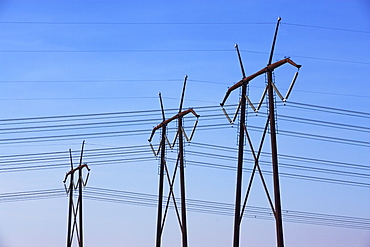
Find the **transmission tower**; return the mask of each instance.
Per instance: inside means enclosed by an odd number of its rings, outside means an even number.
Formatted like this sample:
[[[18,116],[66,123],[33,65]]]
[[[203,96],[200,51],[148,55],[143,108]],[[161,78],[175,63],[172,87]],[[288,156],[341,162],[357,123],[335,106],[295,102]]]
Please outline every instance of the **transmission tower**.
[[[77,242],[79,247],[83,247],[83,220],[82,215],[83,217],[82,210],[82,187],[86,186],[89,176],[90,169],[87,164],[82,164],[82,159],[85,141],[83,141],[81,150],[79,166],[74,168],[73,164],[72,155],[71,149],[69,149],[70,158],[71,170],[65,175],[64,184],[67,194],[69,194],[69,210],[68,219],[67,242],[67,247],[71,247],[73,243],[74,234],[76,231]],[[74,199],[73,192],[74,190],[78,190],[78,198],[75,204]],[[86,179],[83,179],[83,170],[85,167],[88,171]],[[78,170],[78,178],[76,184],[74,181],[74,175]],[[66,182],[69,177],[69,185],[67,189]]]
[[[283,247],[284,245],[281,209],[280,191],[278,167],[277,148],[275,123],[274,94],[274,90],[284,103],[290,94],[298,75],[298,70],[295,74],[285,97],[281,95],[273,81],[273,71],[287,62],[298,69],[301,67],[288,58],[272,63],[277,34],[281,18],[279,17],[277,22],[269,60],[267,66],[259,71],[247,77],[246,77],[240,53],[237,44],[235,47],[237,52],[242,73],[243,79],[229,88],[221,104],[222,109],[230,123],[234,122],[240,110],[238,154],[237,178],[235,204],[234,227],[233,247],[239,247],[240,233],[240,226],[247,202],[256,169],[259,174],[270,205],[273,213],[275,217],[276,227],[277,247]],[[254,150],[246,125],[246,112],[247,102],[257,114],[267,93],[268,95],[268,115],[257,153]],[[268,127],[270,128],[271,149],[271,153],[273,173],[274,195],[274,204],[273,204],[259,165],[259,159]],[[244,135],[246,135],[254,160],[254,166],[248,186],[243,204],[241,205],[242,185],[243,161]],[[246,94],[246,89],[251,80],[263,74],[267,74],[267,84],[260,101],[256,107]],[[238,107],[232,120],[223,107],[231,92],[241,87],[241,96]]]
[[[178,114],[166,120],[161,95],[159,93],[162,113],[163,122],[162,122],[154,128],[148,140],[155,156],[158,156],[160,151],[160,165],[159,184],[158,203],[157,224],[156,247],[160,247],[162,235],[171,199],[174,206],[181,231],[182,239],[182,247],[188,247],[187,236],[186,202],[185,193],[185,184],[184,161],[184,150],[183,145],[184,141],[183,136],[189,142],[191,141],[197,125],[199,116],[193,109],[190,109],[182,111],[186,82],[188,77],[186,75],[184,82]],[[166,143],[172,149],[175,145],[177,139],[178,137],[178,155],[172,177],[170,177],[168,167],[166,161]],[[197,117],[189,138],[183,127],[183,117],[190,113]],[[173,188],[177,172],[179,168],[180,185],[181,215],[175,197]],[[171,144],[167,136],[167,125],[174,120],[177,120],[177,131],[174,140]],[[154,148],[151,142],[155,133],[159,128],[162,131],[161,142],[157,151]],[[163,213],[163,201],[164,179],[165,173],[168,182],[169,190],[166,201],[166,205]]]

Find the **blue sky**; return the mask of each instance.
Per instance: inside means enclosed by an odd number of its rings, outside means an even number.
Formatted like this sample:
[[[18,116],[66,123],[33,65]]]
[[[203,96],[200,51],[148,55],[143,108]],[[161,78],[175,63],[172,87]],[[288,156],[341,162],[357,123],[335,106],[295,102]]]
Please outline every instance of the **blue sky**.
[[[0,194],[55,189],[63,189],[64,174],[69,171],[69,149],[73,150],[76,165],[82,140],[86,141],[84,161],[92,168],[86,191],[86,195],[99,195],[91,188],[98,188],[156,195],[158,190],[158,160],[153,156],[147,141],[153,127],[161,122],[158,92],[162,94],[167,117],[172,117],[178,107],[185,75],[189,75],[183,108],[193,107],[201,116],[192,144],[186,145],[186,194],[189,199],[234,204],[236,178],[237,128],[229,125],[219,106],[228,88],[242,78],[234,44],[238,42],[247,75],[266,67],[277,18],[282,17],[273,62],[288,57],[303,67],[287,104],[277,103],[278,127],[278,147],[281,178],[282,207],[287,216],[284,222],[285,246],[368,246],[370,242],[369,155],[369,114],[370,92],[369,82],[370,4],[366,1],[157,1],[4,1],[0,2],[0,100],[1,104],[0,133]],[[69,198],[59,195],[53,198],[0,201],[0,246],[65,246]],[[156,207],[95,200],[90,197],[84,200],[85,246],[153,246],[155,242]],[[232,246],[233,210],[226,215],[188,211],[189,245],[194,246]],[[273,246],[275,242],[274,222],[251,211],[241,224],[241,246]],[[308,212],[341,217],[357,217],[364,224],[356,230],[354,222],[346,228],[334,221],[329,225],[307,224]],[[170,211],[164,231],[162,246],[180,246],[180,234],[174,211]],[[266,110],[265,106],[257,116],[249,110],[247,120],[254,146],[258,147]],[[286,64],[275,71],[275,82],[281,93],[286,91],[296,69]],[[255,178],[248,206],[269,208],[260,180]],[[272,193],[269,138],[263,146],[262,166],[269,189]],[[249,95],[253,102],[259,101],[266,81],[262,77],[250,82]],[[247,145],[243,189],[245,193],[253,162]],[[228,111],[233,111],[240,95],[236,89],[228,100]],[[169,168],[173,169],[176,150],[168,151]],[[294,217],[289,221],[295,211],[305,212],[306,218]],[[194,118],[185,118],[185,126],[192,126]],[[158,145],[159,132],[152,141]],[[173,129],[167,134],[173,138]]]

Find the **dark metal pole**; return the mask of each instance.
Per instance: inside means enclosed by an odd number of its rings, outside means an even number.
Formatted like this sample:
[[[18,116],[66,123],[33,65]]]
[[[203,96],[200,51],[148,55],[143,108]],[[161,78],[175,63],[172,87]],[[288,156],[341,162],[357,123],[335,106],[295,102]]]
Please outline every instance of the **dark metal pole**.
[[[164,173],[165,159],[165,155],[166,135],[166,124],[163,124],[162,128],[161,147],[161,161],[160,165],[159,184],[158,204],[157,223],[157,230],[156,243],[156,247],[160,247],[161,246],[162,226],[162,213],[163,195]],[[162,94],[159,94],[162,112],[163,121],[165,121],[165,117],[161,95]]]
[[[83,247],[83,227],[82,210],[82,170],[80,167],[79,172],[79,227],[80,235],[79,233],[80,241],[80,247]]]
[[[71,247],[71,235],[72,219],[73,201],[74,180],[74,173],[71,173],[69,189],[69,207],[68,222],[68,226],[67,243],[67,247]],[[73,163],[72,158],[71,149],[69,149],[70,154],[71,170],[72,172],[73,168]]]
[[[275,218],[276,225],[277,247],[284,247],[283,233],[282,220],[281,209],[280,192],[279,177],[278,168],[277,147],[276,134],[275,123],[274,106],[274,102],[272,82],[272,71],[267,71],[268,79],[268,86],[269,108],[270,127],[271,147],[272,163],[273,171],[274,193],[275,206],[276,220]]]
[[[235,46],[237,53],[241,69],[243,78],[247,77],[246,76],[244,69],[243,63],[242,60],[238,46],[238,44],[235,44]]]
[[[184,160],[183,140],[183,136],[182,129],[183,129],[182,124],[183,124],[182,117],[178,117],[178,127],[179,147],[179,151],[180,177],[181,209],[182,223],[181,227],[182,231],[182,245],[183,247],[187,247],[188,246],[187,239],[187,229],[186,208],[185,187],[185,181]],[[184,83],[180,103],[179,110],[179,114],[182,110],[182,107],[183,103],[186,84],[188,76],[186,75],[184,79]]]
[[[184,99],[184,97],[186,85],[187,80],[188,76],[186,75],[184,79],[184,81],[182,93],[181,100],[180,99],[179,113],[182,111],[182,107]]]
[[[243,164],[243,160],[244,138],[244,127],[243,127],[245,123],[246,101],[246,97],[245,99],[247,85],[244,82],[242,86],[241,110],[240,114],[239,131],[239,138],[238,161],[237,175],[236,194],[235,205],[234,228],[234,238],[233,247],[239,247],[240,231],[240,222],[241,222],[240,218],[241,212],[240,213],[241,201],[242,182]]]
[[[278,168],[277,147],[275,121],[274,102],[272,82],[273,81],[272,76],[272,71],[268,70],[267,72],[268,80],[268,87],[269,107],[270,129],[271,145],[271,149],[273,172],[274,193],[275,207],[275,219],[276,227],[277,247],[284,247],[283,232],[282,222],[281,207],[280,192],[279,177]],[[271,65],[275,46],[278,30],[281,19],[282,18],[278,17],[273,41],[269,59],[268,66]]]
[[[85,140],[84,142],[83,140],[82,146],[80,158],[79,177],[79,182],[78,180],[79,186],[78,184],[79,188],[79,227],[80,235],[79,233],[80,241],[80,247],[83,247],[83,220],[82,215],[83,217],[82,206],[82,185],[83,187],[82,178],[82,167],[81,169],[82,162],[82,158],[84,147]]]
[[[179,146],[179,153],[180,173],[180,180],[181,200],[181,207],[182,223],[181,228],[182,226],[182,239],[183,247],[187,247],[188,246],[187,239],[187,229],[186,210],[185,189],[185,181],[184,166],[183,143],[182,122],[182,117],[178,117],[178,126]]]
[[[274,37],[272,45],[272,49],[271,50],[269,59],[268,64],[269,66],[272,62],[272,60],[275,46],[277,35],[279,26],[281,19],[279,16],[278,19],[276,26]]]
[[[237,178],[236,191],[235,204],[234,227],[234,236],[233,247],[239,247],[240,234],[241,214],[241,209],[240,211],[241,204],[242,182],[243,165],[244,135],[245,116],[246,108],[246,91],[247,87],[246,83],[243,83],[242,88],[242,96],[240,104],[241,110],[241,115],[239,125],[240,125],[239,134],[239,142],[238,159]],[[246,77],[239,49],[236,43],[235,46],[237,53],[242,73],[243,78]]]

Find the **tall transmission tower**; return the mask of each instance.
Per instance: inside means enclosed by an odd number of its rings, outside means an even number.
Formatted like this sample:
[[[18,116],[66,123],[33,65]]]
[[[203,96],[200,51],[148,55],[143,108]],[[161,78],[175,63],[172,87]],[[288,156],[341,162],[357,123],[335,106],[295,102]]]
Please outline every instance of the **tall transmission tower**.
[[[246,77],[240,53],[237,44],[235,47],[237,52],[242,73],[243,79],[229,88],[221,104],[222,109],[230,123],[234,122],[240,110],[238,154],[237,178],[235,204],[234,229],[233,247],[239,247],[241,221],[244,213],[256,169],[258,171],[271,208],[275,217],[276,227],[277,247],[284,247],[281,207],[280,191],[278,167],[276,132],[275,126],[274,91],[284,103],[289,96],[296,80],[298,75],[298,70],[295,74],[285,97],[281,95],[273,81],[273,71],[287,62],[298,69],[302,66],[298,65],[288,58],[272,63],[273,55],[279,26],[281,19],[279,16],[277,23],[274,36],[269,60],[267,66],[259,71],[247,77]],[[246,126],[246,112],[247,102],[253,110],[257,113],[261,106],[266,94],[268,94],[268,115],[258,150],[256,154]],[[274,204],[272,201],[269,193],[259,165],[259,159],[268,127],[270,128],[271,149],[271,153],[273,173],[274,195]],[[243,204],[241,204],[242,186],[243,160],[245,133],[254,159],[254,166],[248,186]],[[246,94],[246,89],[251,80],[263,74],[267,74],[267,84],[260,101],[256,107]],[[223,107],[231,92],[241,87],[241,96],[239,104],[232,120]]]
[[[73,243],[74,234],[76,231],[77,242],[79,247],[83,247],[83,224],[82,201],[82,187],[86,186],[89,176],[90,169],[87,164],[82,164],[82,159],[85,141],[83,141],[81,150],[79,166],[74,168],[73,164],[72,155],[71,149],[69,149],[70,156],[71,170],[65,175],[64,184],[67,194],[69,194],[69,210],[68,219],[67,242],[67,247],[71,247]],[[74,201],[75,199],[73,195],[73,190],[78,190],[78,198],[76,204]],[[83,179],[83,169],[86,168],[88,172],[86,178],[87,179]],[[74,175],[78,170],[78,178],[75,184]],[[69,185],[67,189],[66,182],[69,177]]]
[[[159,93],[162,113],[163,122],[162,122],[154,128],[148,140],[155,156],[158,156],[160,151],[160,163],[159,186],[158,201],[157,224],[156,247],[160,247],[161,243],[162,235],[167,215],[171,200],[172,200],[176,213],[182,236],[182,247],[188,247],[187,234],[187,226],[186,207],[185,188],[184,155],[184,149],[183,145],[184,141],[183,137],[185,137],[188,142],[190,142],[194,134],[198,121],[199,115],[192,109],[182,111],[186,82],[188,77],[186,75],[184,82],[178,114],[166,120],[161,95]],[[168,144],[171,149],[175,146],[175,144],[178,137],[178,154],[175,167],[171,178],[170,176],[168,167],[166,161],[166,144]],[[187,135],[183,127],[183,117],[190,113],[197,117],[191,133],[189,137]],[[181,215],[175,197],[173,189],[177,172],[179,168],[180,184]],[[177,131],[173,143],[170,143],[167,136],[167,125],[174,120],[177,120]],[[161,142],[157,151],[156,152],[151,142],[155,133],[158,129],[162,130]],[[169,192],[166,201],[166,205],[163,213],[163,202],[164,180],[165,173],[166,175],[169,188]]]

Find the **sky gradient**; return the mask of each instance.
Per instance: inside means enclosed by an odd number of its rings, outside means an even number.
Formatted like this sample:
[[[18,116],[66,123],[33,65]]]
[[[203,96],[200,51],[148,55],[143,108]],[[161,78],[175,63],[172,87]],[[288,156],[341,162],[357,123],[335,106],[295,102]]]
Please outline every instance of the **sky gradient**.
[[[0,100],[1,104],[0,133],[0,246],[14,247],[29,246],[65,246],[67,231],[68,197],[64,193],[63,178],[70,168],[68,150],[72,148],[74,164],[78,164],[82,140],[86,141],[84,160],[91,168],[89,180],[84,192],[84,246],[154,246],[156,225],[156,196],[158,192],[158,158],[154,157],[147,140],[153,128],[162,121],[158,93],[162,94],[166,117],[171,118],[178,110],[184,77],[188,75],[183,109],[191,107],[201,116],[192,142],[186,145],[186,195],[188,199],[188,232],[189,246],[231,246],[233,234],[233,206],[235,198],[237,143],[237,124],[229,125],[219,105],[228,88],[243,78],[233,44],[238,43],[247,76],[254,73],[267,65],[277,18],[282,18],[277,39],[273,62],[289,57],[302,68],[288,101],[284,104],[276,97],[281,196],[284,219],[284,237],[286,246],[365,247],[370,245],[370,111],[370,59],[370,5],[368,1],[102,1],[13,1],[1,0],[0,5]],[[269,212],[269,206],[260,178],[256,176],[248,203],[249,208],[241,226],[241,246],[275,246],[275,225]],[[258,115],[248,109],[247,122],[254,148],[258,147],[267,111],[265,103]],[[162,246],[180,246],[181,240],[175,212],[171,209],[164,229]],[[285,65],[275,71],[273,80],[284,95],[297,68]],[[268,135],[262,149],[261,167],[269,189],[272,194],[270,143]],[[265,87],[264,76],[251,81],[248,94],[252,102],[258,102]],[[253,164],[250,148],[246,144],[243,180],[244,197]],[[228,99],[226,108],[230,114],[235,111],[239,93],[236,89]],[[177,154],[175,149],[167,151],[167,161],[171,171]],[[195,118],[189,115],[183,122],[189,132]],[[169,126],[168,138],[173,141],[176,122]],[[154,136],[153,144],[158,145],[160,132]],[[174,192],[179,196],[177,179]],[[33,191],[26,197],[19,193]]]

